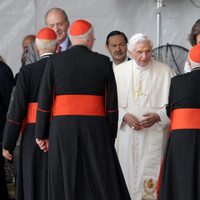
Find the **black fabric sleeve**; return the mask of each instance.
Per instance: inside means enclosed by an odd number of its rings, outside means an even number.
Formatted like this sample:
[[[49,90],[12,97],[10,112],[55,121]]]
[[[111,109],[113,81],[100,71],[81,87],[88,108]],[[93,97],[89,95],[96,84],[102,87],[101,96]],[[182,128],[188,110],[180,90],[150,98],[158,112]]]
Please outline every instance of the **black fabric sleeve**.
[[[13,97],[12,104],[10,104],[9,112],[7,114],[7,119],[4,130],[3,137],[3,148],[10,151],[11,153],[14,149],[20,132],[22,125],[23,121],[26,115],[27,110],[27,106],[29,94],[29,77],[26,71],[22,69],[19,74],[18,80],[16,84],[15,93],[14,91]]]
[[[11,92],[13,87],[15,83],[12,71],[11,70],[5,63],[1,62],[0,63],[0,143],[2,142],[3,132],[4,127],[6,120],[6,116],[9,103]]]
[[[35,137],[40,139],[44,139],[48,138],[49,134],[49,130],[51,115],[51,109],[53,101],[53,77],[52,62],[50,58],[49,61],[47,63],[44,74],[42,80],[39,93],[38,102],[37,120],[36,124],[35,133]]]
[[[111,135],[111,136],[113,140],[116,138],[117,132],[118,114],[118,108],[117,91],[116,84],[111,62],[108,59],[107,66],[107,73],[106,90],[106,111],[107,119]]]

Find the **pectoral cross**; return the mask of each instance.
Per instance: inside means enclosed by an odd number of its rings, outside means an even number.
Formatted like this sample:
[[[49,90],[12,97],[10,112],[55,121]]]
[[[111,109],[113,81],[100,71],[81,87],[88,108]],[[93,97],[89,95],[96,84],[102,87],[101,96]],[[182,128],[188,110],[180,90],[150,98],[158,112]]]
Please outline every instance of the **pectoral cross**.
[[[143,96],[143,93],[141,89],[141,87],[137,87],[139,88],[135,91],[134,96],[135,100],[139,100],[138,99],[142,94]]]

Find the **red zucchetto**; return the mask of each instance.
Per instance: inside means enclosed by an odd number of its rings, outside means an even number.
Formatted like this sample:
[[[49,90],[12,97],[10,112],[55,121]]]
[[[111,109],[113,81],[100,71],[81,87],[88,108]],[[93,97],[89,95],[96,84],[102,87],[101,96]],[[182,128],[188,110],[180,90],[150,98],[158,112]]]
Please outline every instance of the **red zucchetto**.
[[[56,40],[57,38],[56,33],[51,29],[47,27],[40,29],[37,34],[36,37],[36,38],[44,40]]]
[[[200,63],[200,44],[196,44],[198,45],[193,46],[190,50],[188,54],[188,56],[190,60],[191,61],[195,63]]]
[[[75,21],[74,21],[70,27],[70,36],[77,36],[82,35],[88,32],[92,27],[92,25],[88,22],[86,20],[80,19]]]

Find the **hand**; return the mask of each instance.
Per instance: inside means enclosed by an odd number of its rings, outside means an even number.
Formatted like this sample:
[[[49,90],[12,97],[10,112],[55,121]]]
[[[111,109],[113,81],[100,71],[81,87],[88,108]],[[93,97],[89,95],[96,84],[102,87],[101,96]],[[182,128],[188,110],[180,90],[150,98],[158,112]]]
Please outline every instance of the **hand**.
[[[44,151],[45,152],[49,151],[48,150],[48,139],[40,139],[36,138],[36,142],[40,149]]]
[[[3,153],[2,153],[5,159],[11,161],[13,157],[9,152],[8,150],[3,149]]]
[[[139,130],[143,128],[142,127],[140,124],[139,120],[133,115],[129,113],[126,113],[124,116],[123,121],[128,124],[129,127],[135,130]]]
[[[146,118],[140,122],[140,126],[142,126],[144,128],[148,128],[155,124],[156,122],[160,121],[160,118],[158,114],[154,113],[149,113],[142,115]]]

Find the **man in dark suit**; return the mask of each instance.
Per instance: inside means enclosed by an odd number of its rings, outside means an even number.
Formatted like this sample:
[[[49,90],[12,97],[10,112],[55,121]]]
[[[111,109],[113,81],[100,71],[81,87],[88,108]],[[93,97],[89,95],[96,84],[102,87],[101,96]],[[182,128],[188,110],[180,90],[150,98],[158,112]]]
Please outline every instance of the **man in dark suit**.
[[[94,41],[94,33],[92,25],[88,22],[84,20],[77,20],[71,25],[70,32],[70,38],[73,46],[67,51],[52,56],[47,65],[41,85],[39,100],[36,132],[37,142],[41,149],[48,151],[49,161],[49,200],[99,200],[130,200],[130,199],[114,148],[114,142],[117,131],[117,121],[118,117],[116,85],[111,63],[108,57],[91,51]],[[47,141],[49,137],[49,150]]]
[[[44,19],[46,26],[47,26],[53,30],[56,34],[57,38],[57,44],[56,53],[60,52],[65,51],[71,46],[71,43],[69,39],[68,34],[69,22],[68,17],[66,13],[63,9],[55,7],[47,11],[47,12]],[[27,64],[32,63],[38,60],[39,56],[36,54],[38,54],[35,48],[33,42],[28,48],[28,60]]]
[[[2,145],[3,131],[6,120],[6,115],[8,108],[11,92],[15,82],[12,71],[11,70],[3,61],[0,61],[0,196],[1,200],[7,200],[8,196],[7,190],[6,183],[4,168],[4,159],[2,155]]]
[[[56,44],[57,44],[55,32],[49,28],[42,28],[38,33],[36,37],[36,44],[39,51],[40,56],[40,60],[36,62],[22,67],[18,76],[17,82],[15,90],[13,102],[10,106],[4,131],[3,144],[3,156],[8,160],[12,160],[13,156],[12,154],[16,144],[21,129],[22,130],[19,160],[17,179],[16,188],[16,200],[47,200],[47,154],[43,153],[38,147],[35,141],[35,132],[36,113],[37,107],[38,95],[40,84],[45,67],[46,63],[49,58],[55,51]]]
[[[164,166],[160,176],[161,183],[159,200],[200,200],[200,127],[200,43],[190,49],[188,56],[188,61],[192,72],[172,78],[169,97],[169,103],[167,107],[167,113],[171,120],[171,127],[169,140],[164,159]]]
[[[45,16],[45,24],[55,32],[57,36],[57,40],[58,44],[56,51],[56,53],[66,51],[71,45],[71,43],[68,36],[68,29],[70,24],[66,13],[63,9],[55,7],[48,10],[48,11]]]

